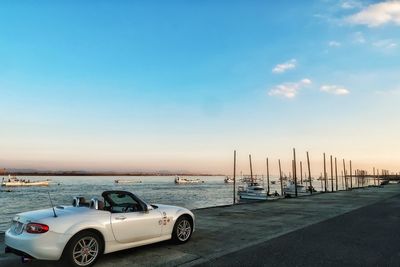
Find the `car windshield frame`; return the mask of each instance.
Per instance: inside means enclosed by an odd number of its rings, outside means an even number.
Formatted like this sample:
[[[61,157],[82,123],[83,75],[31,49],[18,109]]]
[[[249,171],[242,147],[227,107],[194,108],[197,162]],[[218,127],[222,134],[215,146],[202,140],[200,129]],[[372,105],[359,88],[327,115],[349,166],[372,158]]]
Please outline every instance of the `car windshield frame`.
[[[142,200],[130,192],[126,191],[112,190],[114,191],[106,191],[101,194],[104,199],[106,208],[115,213],[125,212],[144,211],[148,211],[148,205]],[[118,199],[124,199],[129,201],[124,201],[118,202]]]

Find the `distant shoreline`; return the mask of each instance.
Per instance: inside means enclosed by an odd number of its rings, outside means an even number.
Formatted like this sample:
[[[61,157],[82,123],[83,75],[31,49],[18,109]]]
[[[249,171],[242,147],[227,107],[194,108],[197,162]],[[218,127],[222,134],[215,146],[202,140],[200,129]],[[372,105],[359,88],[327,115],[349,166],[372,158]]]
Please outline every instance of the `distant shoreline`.
[[[193,173],[177,173],[173,174],[169,173],[106,173],[98,172],[100,173],[94,172],[40,172],[11,172],[13,173],[8,173],[0,174],[0,176],[16,175],[17,176],[226,176],[222,174],[207,174],[201,173],[197,174]]]

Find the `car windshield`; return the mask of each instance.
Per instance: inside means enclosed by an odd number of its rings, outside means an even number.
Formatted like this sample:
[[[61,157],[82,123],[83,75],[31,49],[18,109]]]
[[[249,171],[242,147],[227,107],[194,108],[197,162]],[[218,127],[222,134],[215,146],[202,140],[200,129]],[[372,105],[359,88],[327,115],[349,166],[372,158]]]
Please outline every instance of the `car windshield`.
[[[130,196],[126,194],[122,193],[110,193],[109,196],[113,203],[118,205],[121,204],[136,204],[137,202]]]
[[[143,209],[141,205],[129,194],[121,192],[111,192],[107,194],[107,197],[106,206],[110,207],[110,211],[115,213],[124,212],[129,212],[140,211]]]

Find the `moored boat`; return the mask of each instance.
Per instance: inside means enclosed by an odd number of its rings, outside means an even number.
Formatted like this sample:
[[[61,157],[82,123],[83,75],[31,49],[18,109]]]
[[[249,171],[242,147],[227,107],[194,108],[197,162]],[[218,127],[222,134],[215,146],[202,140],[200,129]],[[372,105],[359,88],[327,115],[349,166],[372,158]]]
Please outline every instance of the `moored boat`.
[[[134,180],[127,180],[117,179],[113,181],[115,182],[113,183],[120,184],[133,184],[142,183],[142,181],[138,180],[140,181]]]
[[[18,179],[17,177],[13,176],[9,176],[9,178],[7,179],[2,178],[1,186],[8,187],[15,187],[34,186],[49,186],[50,180],[32,181],[29,178],[28,180],[24,179]]]
[[[224,183],[234,183],[234,179],[231,177],[226,176],[224,179]]]
[[[192,179],[182,178],[178,176],[178,177],[175,178],[175,184],[196,184],[203,183],[205,182],[199,179]]]
[[[280,196],[279,195],[276,191],[272,194],[269,194],[267,190],[264,187],[257,183],[251,183],[246,186],[239,186],[238,191],[238,195],[240,199],[251,200],[272,200],[276,199]]]
[[[289,180],[284,188],[284,192],[285,196],[291,197],[296,195],[296,187],[295,183],[291,180]],[[299,196],[304,195],[308,195],[312,192],[316,192],[317,191],[313,188],[310,188],[310,186],[307,187],[301,184],[297,184],[297,195]]]
[[[268,194],[266,190],[260,185],[257,183],[252,183],[246,186],[239,186],[238,191],[238,195],[240,199],[260,200],[267,200],[268,198]]]

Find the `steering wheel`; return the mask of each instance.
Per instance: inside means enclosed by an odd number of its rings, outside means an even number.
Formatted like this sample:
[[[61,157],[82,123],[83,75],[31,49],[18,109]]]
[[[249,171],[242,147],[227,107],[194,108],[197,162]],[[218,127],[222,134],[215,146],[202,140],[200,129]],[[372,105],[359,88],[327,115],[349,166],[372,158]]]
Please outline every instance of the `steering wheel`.
[[[131,207],[127,206],[123,208],[122,211],[124,212],[128,212]]]

